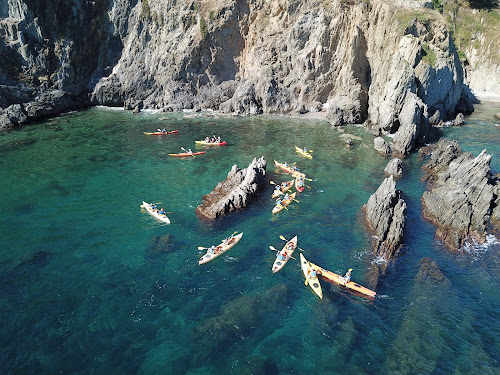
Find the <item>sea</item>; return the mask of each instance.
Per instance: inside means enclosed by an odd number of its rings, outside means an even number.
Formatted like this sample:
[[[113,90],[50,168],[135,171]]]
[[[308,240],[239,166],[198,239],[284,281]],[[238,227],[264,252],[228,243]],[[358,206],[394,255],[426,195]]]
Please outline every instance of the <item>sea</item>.
[[[360,126],[333,128],[326,121],[284,116],[231,117],[211,113],[161,113],[144,111],[138,114],[118,109],[94,107],[0,133],[0,374],[403,374],[500,374],[500,240],[491,234],[485,244],[470,243],[458,253],[447,250],[435,235],[436,227],[422,217],[421,197],[426,188],[421,167],[427,159],[414,152],[403,160],[403,176],[396,184],[408,206],[402,253],[378,279],[376,299],[367,299],[322,279],[323,299],[319,299],[305,283],[298,260],[300,252],[310,261],[340,275],[352,268],[352,280],[370,288],[368,270],[377,260],[371,250],[372,234],[365,229],[363,206],[385,178],[383,171],[389,160],[373,150],[373,136]],[[267,189],[245,208],[211,222],[201,221],[194,212],[203,197],[225,178],[233,165],[244,168],[263,155],[267,162]],[[484,149],[492,155],[491,172],[500,173],[500,121],[493,116],[500,111],[498,103],[481,103],[461,127],[441,128],[443,136],[457,140],[463,149],[477,155]],[[287,209],[273,215],[272,184],[291,179],[274,167],[274,161],[293,163],[307,175],[306,188]],[[236,231],[244,233],[240,242],[229,251],[205,265],[197,264],[204,251],[197,248],[215,245]],[[299,249],[279,273],[270,272],[277,255],[269,247],[279,248],[296,235]],[[159,221],[140,208],[144,200],[166,210],[171,224]],[[194,141],[217,135],[229,143],[227,147],[197,147]],[[182,152],[182,148],[208,152],[191,158],[173,158],[168,154]],[[313,150],[313,159],[305,159],[295,152],[295,145]],[[179,130],[177,134],[157,136],[142,134],[160,129]]]

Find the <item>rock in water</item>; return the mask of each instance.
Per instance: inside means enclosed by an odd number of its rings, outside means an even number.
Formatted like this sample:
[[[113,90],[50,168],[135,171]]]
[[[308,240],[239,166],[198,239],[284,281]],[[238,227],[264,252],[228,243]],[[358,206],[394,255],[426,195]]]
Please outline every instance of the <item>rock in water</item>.
[[[390,147],[382,137],[376,137],[374,140],[374,150],[383,155],[388,155],[392,153],[391,147]]]
[[[388,175],[388,176],[391,175],[395,178],[400,178],[402,175],[402,161],[401,159],[396,157],[397,158],[394,158],[390,161],[389,162],[384,170],[384,173]]]
[[[459,154],[449,162],[448,168],[438,174],[435,182],[429,191],[424,192],[422,199],[424,216],[438,226],[436,233],[448,247],[454,250],[458,250],[463,247],[469,238],[481,242],[485,241],[491,210],[497,197],[496,192],[498,188],[496,179],[492,176],[490,168],[491,155],[483,150],[475,159],[472,154],[468,153]],[[431,162],[440,159],[449,160],[450,155],[457,155],[450,141],[441,143],[431,156]],[[435,152],[438,156],[434,157]]]
[[[241,169],[234,165],[228,175],[226,180],[219,183],[212,192],[202,197],[202,202],[196,209],[196,214],[202,218],[212,220],[232,211],[240,209],[247,206],[250,201],[264,189],[266,185],[266,162],[263,156],[259,159],[254,159],[247,168]]]
[[[406,204],[401,197],[400,191],[396,191],[396,184],[392,175],[383,181],[381,185],[364,206],[366,213],[366,219],[369,227],[375,232],[376,238],[374,245],[374,249],[376,256],[388,261],[394,258],[397,254],[401,246],[406,217]]]

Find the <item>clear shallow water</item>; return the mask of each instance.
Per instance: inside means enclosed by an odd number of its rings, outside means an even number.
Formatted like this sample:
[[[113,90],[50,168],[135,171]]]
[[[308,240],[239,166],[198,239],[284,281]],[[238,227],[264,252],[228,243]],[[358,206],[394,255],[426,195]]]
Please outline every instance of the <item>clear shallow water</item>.
[[[298,264],[292,260],[277,275],[270,272],[275,255],[267,246],[281,247],[280,233],[289,239],[296,234],[307,258],[338,274],[354,267],[353,280],[367,285],[366,272],[373,258],[369,251],[370,238],[364,228],[360,209],[381,183],[387,160],[373,151],[373,138],[362,129],[351,127],[342,133],[321,122],[281,117],[221,118],[129,112],[95,108],[0,134],[0,182],[2,223],[0,227],[0,373],[158,374],[251,374],[362,373],[455,374],[500,373],[500,324],[498,320],[500,275],[499,244],[471,248],[471,253],[449,254],[434,237],[435,227],[421,218],[420,198],[426,186],[421,181],[421,159],[415,154],[404,160],[404,177],[396,183],[409,206],[404,254],[379,281],[378,296],[373,302],[345,292],[323,281],[324,300],[320,302],[305,284]],[[260,199],[244,210],[210,224],[200,222],[193,212],[201,197],[225,178],[233,163],[245,168],[253,158],[263,155],[268,162],[268,179],[281,182],[285,177],[274,169],[272,160],[294,162],[314,180],[286,211],[272,217],[272,184]],[[444,129],[445,135],[457,139],[466,151],[493,153],[492,168],[500,172],[500,127],[495,127],[493,106],[479,106],[465,127]],[[204,266],[198,266],[199,246],[210,246],[236,230],[245,232],[241,242],[225,255]],[[213,134],[221,135],[230,145],[192,159],[169,158],[167,154],[194,147],[194,140]],[[432,257],[445,277],[438,284],[419,279],[420,260]],[[140,210],[142,200],[161,202],[173,224],[164,225]],[[158,128],[179,129],[179,134],[159,138],[141,134]],[[301,159],[294,151],[294,144],[316,150],[314,160]],[[345,132],[358,136],[352,149],[344,147]]]

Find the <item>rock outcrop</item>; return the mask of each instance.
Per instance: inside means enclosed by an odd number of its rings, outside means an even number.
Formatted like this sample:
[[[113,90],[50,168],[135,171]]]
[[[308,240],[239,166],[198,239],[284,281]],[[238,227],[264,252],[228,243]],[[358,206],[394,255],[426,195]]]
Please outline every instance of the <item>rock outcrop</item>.
[[[374,147],[375,151],[376,151],[384,156],[389,155],[392,153],[392,149],[382,137],[376,137],[374,140]]]
[[[375,235],[373,246],[376,257],[386,261],[392,260],[397,255],[402,243],[406,217],[406,204],[401,197],[401,192],[396,189],[396,184],[392,175],[383,181],[377,190],[369,199],[367,203],[363,206],[366,214],[366,222]]]
[[[254,159],[247,168],[241,169],[234,165],[228,174],[227,179],[219,183],[212,192],[202,197],[202,203],[196,208],[195,212],[200,218],[212,220],[232,211],[246,207],[266,186],[266,162],[263,156],[259,159]]]
[[[400,158],[396,157],[390,160],[384,170],[384,173],[389,176],[391,175],[395,178],[400,178],[402,175],[403,169],[402,165],[402,161]]]
[[[470,153],[462,153],[456,141],[441,140],[435,147],[430,160],[424,167],[428,174],[427,178],[431,181],[429,190],[424,192],[422,199],[424,216],[438,226],[436,234],[451,249],[456,251],[462,248],[469,239],[480,242],[485,242],[491,213],[497,207],[498,187],[497,179],[492,175],[490,168],[491,156],[483,150],[476,158]]]

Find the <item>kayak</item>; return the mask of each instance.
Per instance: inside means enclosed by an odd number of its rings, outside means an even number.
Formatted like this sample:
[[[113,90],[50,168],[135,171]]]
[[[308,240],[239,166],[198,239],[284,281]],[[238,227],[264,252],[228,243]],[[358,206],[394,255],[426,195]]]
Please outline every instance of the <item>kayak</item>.
[[[152,209],[150,204],[149,204],[144,201],[143,200],[143,205],[140,207],[144,207],[149,214],[162,221],[168,224],[170,223],[170,222],[169,218],[165,215],[163,215],[159,214],[159,210],[155,209]]]
[[[203,154],[207,152],[205,151],[201,151],[199,152],[194,152],[191,154],[187,153],[169,154],[169,156],[176,157],[190,157]]]
[[[285,256],[284,260],[279,259],[278,255],[277,257],[272,268],[272,272],[275,273],[281,270],[285,265],[291,257],[294,251],[297,246],[297,236],[296,236],[289,240],[278,254],[281,254]]]
[[[214,146],[222,146],[227,145],[227,143],[226,141],[218,142],[211,142],[199,141],[195,141],[195,143],[199,145]]]
[[[295,187],[297,191],[299,193],[304,191],[305,187],[305,182],[306,181],[302,180],[302,185],[299,185],[299,177],[301,176],[296,176],[295,181]]]
[[[275,160],[274,161],[275,165],[279,168],[287,173],[294,175],[302,176],[305,177],[305,174],[300,172],[297,170],[293,168],[288,165],[288,166]]]
[[[324,269],[310,262],[309,261],[310,266],[314,268],[316,271],[320,270],[322,278],[326,279],[334,283],[352,290],[361,294],[365,297],[371,298],[375,298],[376,292],[371,290],[356,283],[352,281],[346,283],[343,277],[337,274],[330,271]]]
[[[310,276],[311,272],[313,269],[310,264],[301,253],[300,258],[301,268],[303,272],[306,279],[306,282],[311,288],[319,297],[321,300],[323,297],[322,290],[317,276]]]
[[[207,251],[207,252],[199,261],[199,265],[204,264],[216,258],[224,253],[230,249],[238,243],[241,238],[243,234],[243,231],[235,236],[232,236],[228,243],[226,244],[222,243],[215,247],[215,249],[214,253]]]
[[[279,190],[275,189],[272,195],[273,200],[274,199],[288,191],[293,186],[294,182],[294,180],[290,180],[292,181],[286,181],[284,182],[280,185],[281,189]]]
[[[172,130],[174,131],[160,132],[143,132],[143,134],[148,135],[164,135],[177,133],[180,131],[178,130]]]
[[[308,158],[311,159],[312,159],[312,155],[309,152],[305,151],[302,149],[296,146],[295,145],[296,151],[296,152],[303,156]]]
[[[294,200],[296,194],[295,192],[291,194],[290,193],[288,200],[283,200],[281,204],[278,204],[273,208],[272,213],[277,213],[284,209],[286,207]]]

